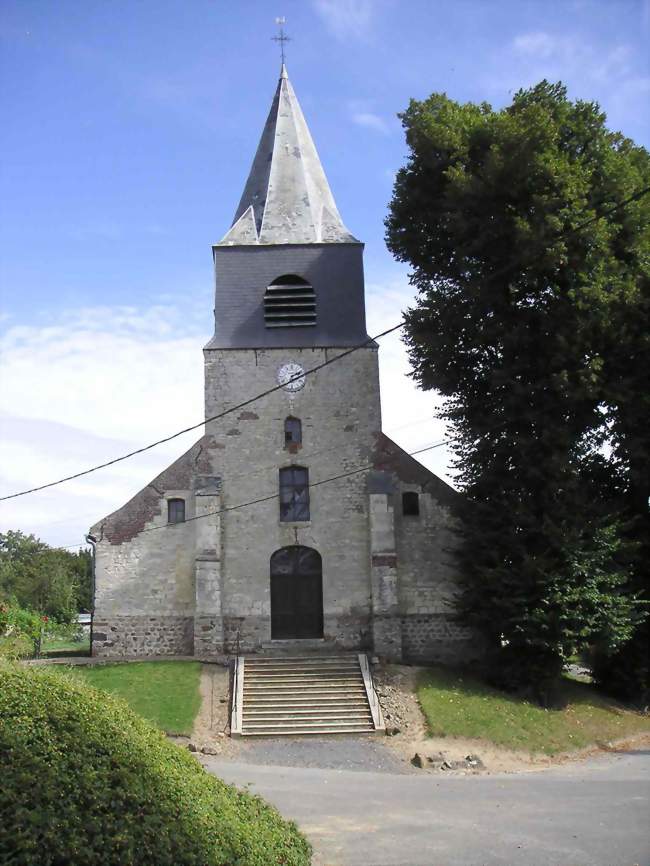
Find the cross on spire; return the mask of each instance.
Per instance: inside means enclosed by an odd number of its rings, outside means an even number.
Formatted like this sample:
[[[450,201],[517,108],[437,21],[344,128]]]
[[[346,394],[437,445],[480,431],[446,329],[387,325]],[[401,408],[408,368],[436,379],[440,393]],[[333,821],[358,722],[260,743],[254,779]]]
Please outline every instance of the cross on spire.
[[[271,37],[272,41],[280,42],[281,58],[282,65],[284,66],[285,62],[285,43],[292,40],[284,32],[283,26],[286,22],[286,17],[276,17],[275,22],[279,27],[279,35]]]

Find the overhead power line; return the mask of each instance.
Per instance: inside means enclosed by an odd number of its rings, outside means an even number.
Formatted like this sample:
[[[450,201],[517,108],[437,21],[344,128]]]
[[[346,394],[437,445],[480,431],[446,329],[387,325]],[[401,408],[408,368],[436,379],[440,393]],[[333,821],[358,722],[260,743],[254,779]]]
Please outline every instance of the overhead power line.
[[[195,521],[252,506],[258,504],[278,499],[278,491],[272,494],[232,506],[227,506],[221,509],[206,512],[186,519],[177,523],[166,523],[141,530],[141,533],[162,530],[183,525]],[[374,463],[369,464],[317,481],[309,483],[306,487],[310,489],[377,468]],[[450,441],[446,439],[411,452],[405,452],[411,457],[443,446]]]
[[[270,388],[220,413],[206,418],[195,424],[113,459],[51,482],[18,492],[0,497],[0,502],[37,492],[79,478],[146,452],[158,446],[199,428],[210,422],[215,421],[242,409],[271,394],[284,388],[293,381],[310,375],[371,344],[375,341],[397,330],[403,326],[403,321],[392,327],[345,351],[303,372],[292,377],[286,382]]]
[[[87,475],[108,467],[150,450],[201,427],[207,423],[218,420],[255,402],[283,388],[292,381],[312,374],[330,365],[371,344],[375,341],[403,327],[404,322],[400,322],[358,345],[350,348],[281,384],[268,389],[224,411],[149,444],[113,459],[51,482],[11,494],[0,497],[1,502],[44,490]],[[547,242],[555,241],[574,234],[607,216],[646,196],[650,191],[650,186],[646,186],[614,205],[605,209],[573,227],[559,231],[550,237]],[[483,278],[492,280],[508,272],[516,265],[523,262],[524,256],[513,258],[509,263]],[[545,251],[543,248],[538,254],[528,259],[527,264],[531,264],[544,255]]]

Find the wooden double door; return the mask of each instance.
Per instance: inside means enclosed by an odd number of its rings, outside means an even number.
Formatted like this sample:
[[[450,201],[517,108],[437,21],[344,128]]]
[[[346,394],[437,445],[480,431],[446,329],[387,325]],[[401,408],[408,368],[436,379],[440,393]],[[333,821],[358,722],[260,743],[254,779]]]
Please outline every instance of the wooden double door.
[[[323,634],[322,560],[319,553],[312,548],[296,545],[279,549],[271,557],[271,636],[274,640],[321,638]]]

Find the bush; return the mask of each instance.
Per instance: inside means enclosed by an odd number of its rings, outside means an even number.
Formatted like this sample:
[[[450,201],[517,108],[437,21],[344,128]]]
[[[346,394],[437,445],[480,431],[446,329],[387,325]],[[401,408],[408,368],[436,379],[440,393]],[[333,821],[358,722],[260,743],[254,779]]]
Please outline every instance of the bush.
[[[48,617],[22,608],[15,603],[0,602],[0,657],[15,659],[39,654],[43,630],[47,627]]]
[[[189,753],[165,739],[164,735],[130,710],[125,703],[57,673],[3,663],[0,669],[0,861],[18,866],[158,866],[308,866],[311,847],[295,828],[260,798],[241,791],[206,773]]]

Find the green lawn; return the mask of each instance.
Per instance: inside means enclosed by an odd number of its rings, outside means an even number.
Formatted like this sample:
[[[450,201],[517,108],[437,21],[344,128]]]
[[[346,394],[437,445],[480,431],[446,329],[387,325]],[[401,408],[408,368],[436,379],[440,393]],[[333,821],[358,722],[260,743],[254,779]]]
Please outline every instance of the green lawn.
[[[465,674],[441,668],[432,668],[421,672],[418,679],[417,693],[431,736],[452,736],[484,739],[506,748],[550,755],[616,740],[633,734],[650,731],[650,717],[626,709],[597,693],[590,684],[567,680],[563,684],[568,700],[567,708],[560,710],[548,710],[494,689]]]
[[[78,666],[69,669],[71,674],[84,680],[90,685],[123,698],[133,710],[150,721],[169,734],[190,735],[200,706],[199,686],[201,667],[200,662],[182,661],[144,662],[100,665]]]

